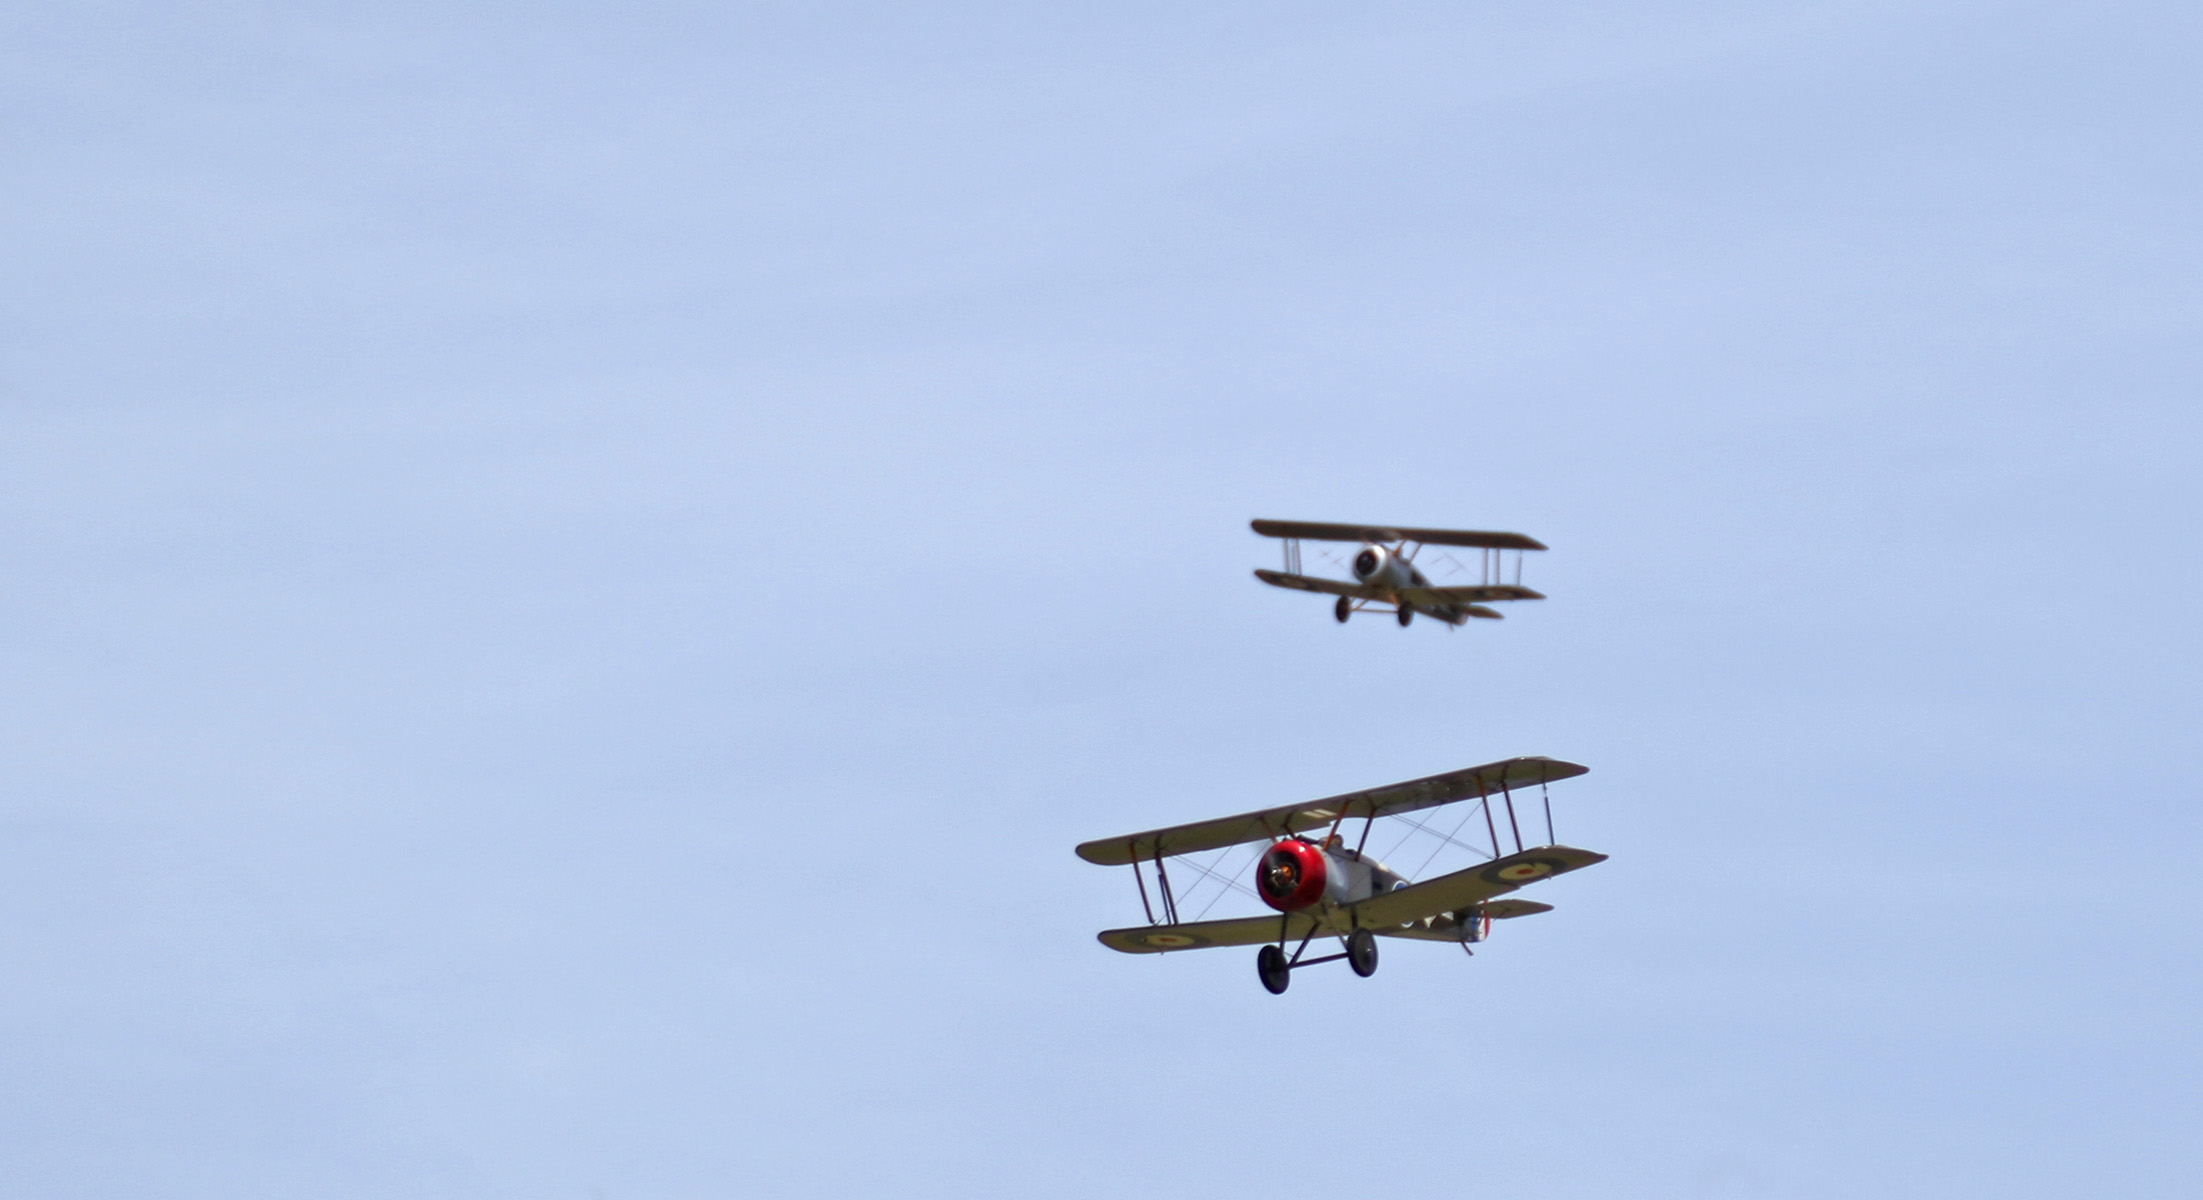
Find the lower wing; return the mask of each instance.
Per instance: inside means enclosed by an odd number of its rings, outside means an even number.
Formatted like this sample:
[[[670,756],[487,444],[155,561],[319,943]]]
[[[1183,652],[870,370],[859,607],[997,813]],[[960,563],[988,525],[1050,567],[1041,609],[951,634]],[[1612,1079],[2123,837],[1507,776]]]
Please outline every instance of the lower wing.
[[[1242,946],[1302,938],[1319,933],[1344,933],[1359,925],[1388,936],[1427,936],[1429,919],[1472,907],[1535,881],[1605,861],[1606,855],[1565,846],[1547,846],[1529,850],[1389,892],[1324,914],[1310,912],[1108,930],[1097,935],[1102,944],[1125,953],[1155,953],[1219,946]],[[1497,919],[1547,911],[1549,906],[1523,901],[1503,901],[1486,907],[1486,914]]]
[[[1216,946],[1245,946],[1302,938],[1329,926],[1316,914],[1298,913],[1287,916],[1272,915],[1170,925],[1154,925],[1104,931],[1096,936],[1105,946],[1126,953],[1156,953]]]
[[[1322,578],[1260,569],[1253,572],[1263,582],[1276,586],[1298,590],[1350,597],[1367,600],[1389,599],[1391,594],[1367,586]]]
[[[1517,889],[1538,880],[1602,862],[1608,856],[1589,851],[1558,845],[1535,848],[1395,890],[1356,904],[1359,923],[1378,931],[1469,907]]]
[[[1379,936],[1458,943],[1464,940],[1462,924],[1452,915],[1440,915],[1399,927],[1374,929]],[[1497,900],[1481,906],[1481,915],[1492,920],[1508,919],[1551,911],[1553,906],[1537,902],[1509,898]]]
[[[1400,595],[1411,603],[1422,605],[1469,604],[1477,603],[1543,599],[1544,595],[1528,588],[1509,585],[1482,585],[1447,587],[1412,587],[1401,589]]]

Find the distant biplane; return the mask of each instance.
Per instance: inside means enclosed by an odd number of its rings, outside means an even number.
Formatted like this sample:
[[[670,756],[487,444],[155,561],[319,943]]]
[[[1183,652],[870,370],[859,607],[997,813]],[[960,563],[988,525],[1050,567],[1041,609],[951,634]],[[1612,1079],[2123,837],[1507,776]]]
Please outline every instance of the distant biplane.
[[[1080,844],[1075,852],[1091,864],[1132,866],[1148,925],[1100,932],[1102,944],[1126,953],[1155,953],[1219,946],[1261,945],[1256,962],[1262,984],[1273,993],[1283,993],[1294,969],[1344,958],[1364,978],[1375,972],[1379,936],[1470,945],[1487,937],[1491,921],[1550,911],[1550,905],[1500,897],[1532,882],[1601,862],[1607,856],[1553,843],[1551,807],[1543,785],[1587,773],[1582,765],[1541,757],[1521,757],[1340,796]],[[1262,841],[1272,842],[1255,861],[1255,895],[1277,914],[1182,922],[1165,861],[1169,858]],[[1478,864],[1417,883],[1363,853],[1375,821],[1393,817],[1484,858]],[[1472,799],[1480,802],[1452,830],[1459,835],[1481,810],[1489,846],[1468,846],[1406,814]],[[1543,805],[1546,843],[1524,846],[1515,795],[1534,786]],[[1308,959],[1307,947],[1318,936],[1339,938],[1342,952]],[[1159,919],[1140,867],[1144,861],[1155,869],[1162,915]],[[1362,820],[1358,845],[1347,850],[1339,830],[1349,820]],[[1502,806],[1514,849],[1504,854],[1494,805]]]
[[[1270,585],[1337,596],[1334,617],[1343,624],[1355,610],[1377,603],[1390,606],[1402,626],[1408,625],[1417,611],[1456,627],[1468,618],[1499,619],[1502,614],[1482,605],[1493,602],[1545,598],[1539,593],[1521,585],[1522,552],[1546,550],[1542,543],[1518,533],[1450,530],[1266,520],[1251,522],[1255,533],[1284,540],[1284,571],[1256,570],[1254,575]],[[1413,563],[1418,551],[1427,544],[1481,549],[1480,583],[1472,586],[1436,586]],[[1353,581],[1334,580],[1302,573],[1300,541],[1360,542],[1360,548],[1348,564]],[[1503,582],[1505,551],[1515,551],[1513,584]]]

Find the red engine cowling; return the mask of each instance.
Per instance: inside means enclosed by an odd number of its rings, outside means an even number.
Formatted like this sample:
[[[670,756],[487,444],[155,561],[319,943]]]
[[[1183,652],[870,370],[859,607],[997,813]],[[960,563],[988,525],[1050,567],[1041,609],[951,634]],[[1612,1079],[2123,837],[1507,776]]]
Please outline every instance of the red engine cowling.
[[[1287,838],[1274,843],[1258,861],[1256,871],[1257,890],[1264,902],[1277,911],[1292,912],[1312,906],[1323,897],[1326,885],[1327,867],[1324,853],[1311,843]]]

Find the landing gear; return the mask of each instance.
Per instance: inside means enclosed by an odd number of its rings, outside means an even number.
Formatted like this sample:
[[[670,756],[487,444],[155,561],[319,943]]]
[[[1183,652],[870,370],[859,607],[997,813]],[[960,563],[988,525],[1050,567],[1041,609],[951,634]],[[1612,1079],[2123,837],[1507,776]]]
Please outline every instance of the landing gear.
[[[1397,613],[1397,619],[1400,626],[1407,627],[1413,618],[1414,611],[1411,605],[1403,601],[1398,604]]]
[[[1340,596],[1334,607],[1334,617],[1340,623],[1346,623],[1352,611],[1352,601],[1350,597]]]
[[[1346,953],[1350,966],[1357,976],[1366,978],[1374,974],[1378,964],[1378,949],[1375,937],[1369,929],[1357,928],[1349,936],[1346,942]]]
[[[1374,974],[1378,960],[1378,947],[1374,934],[1368,929],[1356,928],[1344,940],[1345,952],[1313,958],[1301,958],[1299,950],[1289,957],[1281,944],[1264,944],[1257,953],[1258,975],[1264,987],[1273,994],[1282,994],[1288,989],[1291,971],[1298,968],[1346,959],[1356,975],[1366,978]],[[1300,949],[1305,950],[1308,939],[1303,938]]]

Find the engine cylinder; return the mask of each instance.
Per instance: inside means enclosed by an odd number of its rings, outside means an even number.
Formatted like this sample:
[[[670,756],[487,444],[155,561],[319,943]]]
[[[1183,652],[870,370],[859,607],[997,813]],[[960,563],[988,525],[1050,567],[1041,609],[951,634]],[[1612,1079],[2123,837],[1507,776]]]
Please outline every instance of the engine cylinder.
[[[1257,890],[1264,902],[1275,910],[1288,913],[1315,905],[1324,896],[1327,879],[1326,857],[1318,847],[1296,839],[1284,839],[1273,844],[1258,861],[1256,871]]]

